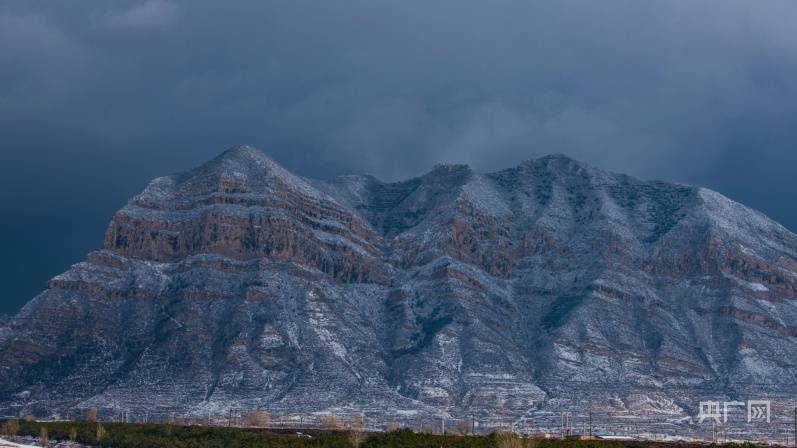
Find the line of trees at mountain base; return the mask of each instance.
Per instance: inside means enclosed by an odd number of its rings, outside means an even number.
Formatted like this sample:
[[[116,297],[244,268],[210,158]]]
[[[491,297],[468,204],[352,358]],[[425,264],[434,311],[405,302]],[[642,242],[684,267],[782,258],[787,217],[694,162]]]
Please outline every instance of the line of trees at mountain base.
[[[287,419],[272,421],[268,413],[261,410],[248,411],[232,410],[227,415],[212,417],[184,417],[177,414],[168,412],[139,414],[137,419],[126,412],[105,412],[102,421],[121,423],[161,423],[180,426],[206,426],[217,427],[221,426],[251,428],[272,428],[305,429],[314,428],[332,431],[336,430],[357,431],[363,431],[372,430],[389,432],[401,429],[402,425],[397,422],[388,422],[378,426],[367,426],[364,414],[341,417],[333,414],[308,415],[300,417],[291,414]],[[448,420],[442,424],[442,430],[448,434],[469,435],[474,433],[473,422],[471,418],[456,420]],[[90,422],[98,422],[98,408],[93,407],[84,410],[82,415],[75,420]],[[422,424],[411,427],[421,432],[432,434],[437,434],[441,432],[441,424]],[[30,422],[37,420],[33,414],[25,413],[24,421]],[[57,416],[54,420],[61,420]]]
[[[358,429],[312,430],[312,437],[297,437],[295,433],[285,432],[281,433],[263,429],[196,426],[185,426],[169,424],[115,423],[101,423],[94,421],[70,421],[42,422],[11,419],[0,421],[0,431],[6,436],[26,436],[36,438],[39,444],[47,446],[48,441],[73,441],[88,446],[114,448],[251,448],[426,448],[665,448],[674,447],[685,448],[686,444],[661,442],[526,438],[510,432],[495,432],[488,435],[475,435],[431,434],[404,429],[375,433],[367,433]],[[729,448],[742,445],[724,444]],[[750,443],[743,447],[754,447]]]

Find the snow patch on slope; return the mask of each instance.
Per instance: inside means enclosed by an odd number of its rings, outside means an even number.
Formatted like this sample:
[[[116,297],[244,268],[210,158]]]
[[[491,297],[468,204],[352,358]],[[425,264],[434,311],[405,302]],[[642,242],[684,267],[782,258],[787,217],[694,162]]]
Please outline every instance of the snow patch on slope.
[[[512,212],[500,194],[489,179],[482,175],[473,175],[469,181],[462,187],[462,195],[470,203],[477,208],[493,216],[497,217],[511,214]]]
[[[761,213],[736,202],[717,192],[704,188],[699,188],[698,193],[704,204],[703,210],[711,223],[731,240],[741,241],[753,246],[762,246],[782,253],[786,253],[793,257],[797,257],[797,252],[778,241],[772,238],[765,238],[764,235],[793,235],[781,225],[770,219]]]

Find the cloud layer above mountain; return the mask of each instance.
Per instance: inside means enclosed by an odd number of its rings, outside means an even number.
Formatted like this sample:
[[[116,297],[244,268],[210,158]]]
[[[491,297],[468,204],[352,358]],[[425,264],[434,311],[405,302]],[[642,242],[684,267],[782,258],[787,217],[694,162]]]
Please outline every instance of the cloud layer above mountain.
[[[705,185],[759,209],[795,230],[797,214],[791,199],[797,191],[793,176],[797,153],[797,4],[790,1],[753,2],[740,0],[650,2],[630,1],[365,1],[179,1],[63,2],[8,0],[0,6],[0,204],[16,218],[3,221],[2,242],[14,255],[1,280],[29,285],[9,292],[15,304],[42,286],[37,283],[96,246],[112,211],[151,177],[191,167],[237,142],[257,146],[298,174],[324,178],[346,172],[368,172],[389,180],[419,174],[440,161],[469,163],[479,170],[490,170],[549,153],[563,153],[601,167],[641,176]]]

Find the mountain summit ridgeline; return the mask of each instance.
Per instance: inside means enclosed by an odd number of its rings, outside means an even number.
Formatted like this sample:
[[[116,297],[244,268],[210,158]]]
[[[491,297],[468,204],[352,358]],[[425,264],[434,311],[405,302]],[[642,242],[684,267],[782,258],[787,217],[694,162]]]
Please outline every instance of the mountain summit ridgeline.
[[[776,398],[797,395],[797,236],[761,214],[708,189],[637,179],[597,169],[563,156],[548,156],[493,173],[480,174],[463,165],[439,165],[425,175],[400,182],[383,182],[371,176],[349,175],[322,182],[294,175],[258,150],[241,145],[188,172],[155,179],[111,219],[101,248],[48,282],[47,288],[0,328],[0,413],[49,415],[88,408],[209,415],[235,409],[264,409],[276,412],[365,412],[401,415],[522,415],[532,409],[592,408],[693,415],[700,397],[738,397],[753,392]]]

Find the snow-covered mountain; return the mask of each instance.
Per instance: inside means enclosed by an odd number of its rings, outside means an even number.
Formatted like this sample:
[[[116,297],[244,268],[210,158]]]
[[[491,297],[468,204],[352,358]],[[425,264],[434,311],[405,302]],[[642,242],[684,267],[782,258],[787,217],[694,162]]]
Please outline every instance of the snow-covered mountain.
[[[389,184],[368,176],[344,176],[324,182],[295,176],[255,148],[235,147],[191,172],[155,179],[112,218],[102,248],[49,282],[49,286],[0,329],[0,405],[7,413],[52,412],[91,407],[204,414],[235,409],[264,409],[282,412],[338,410],[463,415],[521,415],[532,409],[590,408],[693,414],[701,397],[790,396],[797,394],[797,236],[761,214],[706,188],[644,181],[600,170],[563,156],[547,156],[496,173],[480,174],[463,165],[439,165],[422,177]]]

